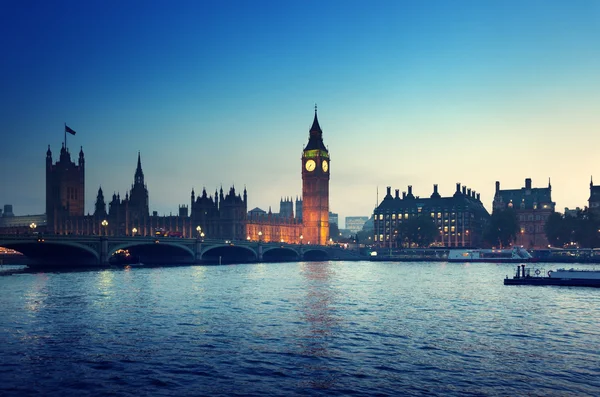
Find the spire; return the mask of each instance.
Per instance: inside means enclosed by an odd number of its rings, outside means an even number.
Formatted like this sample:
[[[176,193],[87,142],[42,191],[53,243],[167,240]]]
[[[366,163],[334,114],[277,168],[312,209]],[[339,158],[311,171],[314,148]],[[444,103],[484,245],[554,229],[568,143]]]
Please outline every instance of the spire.
[[[548,184],[548,188],[552,189],[551,188],[551,183],[550,179],[551,179],[549,176]]]
[[[322,131],[318,121],[317,112],[317,106],[315,103],[315,113],[313,122],[312,126],[310,130],[311,135],[314,134],[322,134]]]
[[[315,104],[315,113],[313,123],[310,129],[309,134],[309,141],[304,150],[321,150],[325,152],[329,152],[328,151],[323,142],[322,134],[323,132],[319,124],[317,114],[317,107]]]
[[[590,179],[590,188],[593,187],[593,176],[591,176]]]
[[[137,166],[134,179],[134,183],[137,184],[144,185],[144,175],[142,170],[141,161],[141,155],[139,151],[138,150],[138,155]]]

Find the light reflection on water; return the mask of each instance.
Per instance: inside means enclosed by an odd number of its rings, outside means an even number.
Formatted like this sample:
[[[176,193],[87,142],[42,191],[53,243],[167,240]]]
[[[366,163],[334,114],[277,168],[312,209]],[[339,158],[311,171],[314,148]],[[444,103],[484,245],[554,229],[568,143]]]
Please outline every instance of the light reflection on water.
[[[344,262],[304,262],[225,266],[201,266],[29,274],[0,277],[0,395],[134,394],[191,395],[461,395],[599,395],[600,330],[597,325],[600,312],[600,290],[591,288],[502,286],[502,278],[513,273],[513,265],[424,263]]]

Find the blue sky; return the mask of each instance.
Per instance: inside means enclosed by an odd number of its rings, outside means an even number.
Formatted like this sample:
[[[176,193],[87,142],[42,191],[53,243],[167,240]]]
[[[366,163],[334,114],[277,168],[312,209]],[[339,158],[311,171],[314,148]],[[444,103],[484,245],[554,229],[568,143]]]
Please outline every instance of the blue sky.
[[[13,204],[16,214],[43,213],[45,196],[45,152],[49,143],[56,158],[62,141],[65,122],[79,133],[67,139],[74,156],[82,145],[86,156],[86,207],[91,213],[99,185],[107,195],[126,192],[132,183],[139,150],[154,211],[175,213],[179,204],[189,204],[190,189],[214,191],[218,187],[248,188],[249,208],[278,209],[280,197],[301,195],[301,151],[307,140],[315,102],[319,107],[319,118],[331,156],[330,209],[344,216],[369,215],[388,185],[403,191],[411,184],[416,195],[429,196],[436,182],[442,195],[452,195],[457,181],[479,192],[485,205],[490,211],[496,179],[503,188],[520,188],[528,176],[538,188],[552,180],[553,197],[558,209],[587,205],[591,174],[600,182],[600,162],[596,159],[600,140],[600,2],[594,1],[283,1],[195,1],[188,2],[54,1],[3,1],[0,16],[0,132],[0,204]]]

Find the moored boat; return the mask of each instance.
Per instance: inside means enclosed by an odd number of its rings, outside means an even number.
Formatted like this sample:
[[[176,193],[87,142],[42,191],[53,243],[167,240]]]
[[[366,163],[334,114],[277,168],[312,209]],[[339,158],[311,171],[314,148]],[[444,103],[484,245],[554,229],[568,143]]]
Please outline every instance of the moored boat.
[[[515,276],[512,279],[507,276],[504,280],[504,285],[547,285],[570,286],[577,286],[600,287],[600,270],[564,269],[559,269],[545,273],[539,269],[534,269],[533,272],[523,264],[517,267]]]
[[[515,246],[509,249],[454,249],[449,251],[448,258],[448,262],[476,262],[509,263],[521,263],[532,262],[533,258],[528,251],[521,247]]]

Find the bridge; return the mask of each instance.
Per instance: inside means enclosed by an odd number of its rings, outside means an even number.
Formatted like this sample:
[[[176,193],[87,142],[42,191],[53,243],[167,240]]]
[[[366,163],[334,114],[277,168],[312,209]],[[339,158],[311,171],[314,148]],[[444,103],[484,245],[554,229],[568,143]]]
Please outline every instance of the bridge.
[[[195,239],[171,237],[112,236],[56,235],[13,235],[0,235],[0,246],[18,251],[28,258],[34,264],[30,266],[107,266],[115,259],[119,252],[126,251],[133,257],[145,264],[202,264],[316,260],[356,260],[361,258],[358,252],[343,249],[339,247],[254,241],[238,241],[207,239]]]

